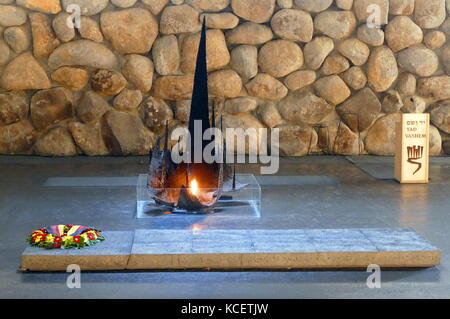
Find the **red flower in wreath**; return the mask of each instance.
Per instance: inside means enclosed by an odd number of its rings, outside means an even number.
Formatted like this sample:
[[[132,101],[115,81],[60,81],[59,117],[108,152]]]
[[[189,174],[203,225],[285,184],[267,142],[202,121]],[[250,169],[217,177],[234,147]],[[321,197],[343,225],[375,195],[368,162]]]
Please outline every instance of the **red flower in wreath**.
[[[92,233],[88,233],[87,236],[90,240],[95,240],[95,238],[93,234]]]
[[[40,236],[44,234],[43,231],[39,230],[38,231],[34,231],[31,235],[32,239],[34,239],[38,236]]]
[[[73,240],[75,243],[80,243],[81,239],[80,241],[80,236],[75,236],[74,235]]]
[[[62,238],[60,237],[55,237],[54,242],[54,248],[60,248],[61,246]]]

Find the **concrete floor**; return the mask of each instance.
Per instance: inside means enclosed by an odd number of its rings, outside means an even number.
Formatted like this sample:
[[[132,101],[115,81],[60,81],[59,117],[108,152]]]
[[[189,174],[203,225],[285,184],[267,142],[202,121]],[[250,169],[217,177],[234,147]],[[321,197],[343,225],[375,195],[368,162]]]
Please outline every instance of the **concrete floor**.
[[[262,219],[183,216],[151,219],[135,219],[135,189],[131,187],[113,188],[47,188],[42,186],[48,177],[101,176],[135,176],[146,171],[147,158],[82,158],[56,159],[0,156],[0,298],[7,298],[213,298],[450,298],[450,243],[449,236],[450,214],[450,158],[433,159],[431,166],[432,182],[428,185],[401,185],[391,180],[378,180],[344,157],[283,158],[279,175],[324,175],[337,179],[340,185],[277,186],[264,186]],[[138,228],[171,229],[281,229],[304,228],[369,228],[412,227],[442,250],[442,265],[429,269],[382,271],[382,289],[369,289],[366,285],[367,273],[363,271],[218,272],[147,272],[125,273],[82,273],[82,289],[68,289],[66,285],[67,273],[17,273],[26,234],[38,227],[58,223],[90,224],[104,230],[133,230]],[[392,158],[362,157],[361,161],[385,167],[392,163]],[[257,164],[238,167],[239,173],[259,173]]]

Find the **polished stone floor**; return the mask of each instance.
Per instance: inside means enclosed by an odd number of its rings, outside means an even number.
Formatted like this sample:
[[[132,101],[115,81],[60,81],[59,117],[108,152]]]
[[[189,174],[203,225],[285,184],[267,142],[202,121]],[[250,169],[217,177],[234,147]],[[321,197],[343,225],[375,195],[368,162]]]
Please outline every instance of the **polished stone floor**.
[[[0,156],[0,298],[96,298],[362,298],[450,298],[450,158],[434,158],[430,170],[432,181],[429,185],[401,185],[385,177],[389,172],[393,159],[380,157],[362,157],[358,159],[341,157],[283,158],[278,176],[316,176],[306,178],[307,182],[298,184],[273,181],[262,186],[262,218],[224,218],[217,215],[203,216],[171,216],[146,219],[135,219],[136,191],[134,187],[116,185],[86,188],[62,187],[45,187],[44,183],[51,177],[132,177],[146,172],[147,158],[81,158],[58,159]],[[165,229],[235,229],[388,228],[392,227],[413,228],[442,250],[442,265],[429,269],[382,271],[382,289],[369,289],[365,283],[369,274],[363,271],[191,272],[152,272],[82,273],[82,289],[68,289],[66,285],[67,273],[17,273],[21,253],[25,247],[24,238],[32,230],[41,226],[59,223],[92,225],[104,230]],[[239,173],[260,173],[257,165],[238,166]],[[382,171],[382,177],[377,177],[377,171]]]

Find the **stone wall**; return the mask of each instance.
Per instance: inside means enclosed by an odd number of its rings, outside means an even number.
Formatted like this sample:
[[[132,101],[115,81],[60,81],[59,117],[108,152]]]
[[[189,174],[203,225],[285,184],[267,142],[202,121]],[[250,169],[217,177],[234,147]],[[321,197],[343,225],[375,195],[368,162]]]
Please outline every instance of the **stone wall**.
[[[450,154],[450,44],[446,44],[450,29],[450,1],[439,0],[170,0],[8,0],[0,0],[0,154],[34,154],[47,156],[147,154],[168,119],[172,128],[186,124],[193,80],[201,17],[207,15],[209,84],[212,103],[219,108],[227,127],[280,127],[280,145],[283,155],[301,156],[309,152],[388,155],[394,152],[394,127],[402,112],[430,112],[432,120],[431,141],[433,154]],[[67,27],[67,6],[72,3],[81,6],[80,28]],[[369,16],[367,9],[371,3],[380,6],[382,28],[372,28],[366,22]]]

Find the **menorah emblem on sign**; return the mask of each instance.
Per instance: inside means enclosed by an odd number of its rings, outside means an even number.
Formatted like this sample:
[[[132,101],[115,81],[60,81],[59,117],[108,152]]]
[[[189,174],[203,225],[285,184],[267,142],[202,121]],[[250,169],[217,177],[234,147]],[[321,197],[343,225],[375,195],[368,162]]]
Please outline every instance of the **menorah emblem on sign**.
[[[414,175],[418,172],[419,172],[422,167],[422,163],[418,161],[423,158],[424,148],[423,146],[418,146],[414,145],[416,146],[407,147],[408,160],[406,161],[410,163],[410,164],[417,165],[418,167],[413,174]]]

